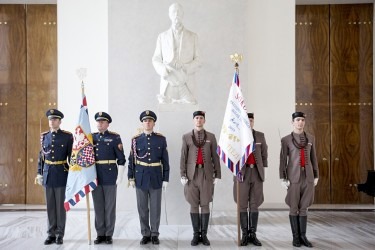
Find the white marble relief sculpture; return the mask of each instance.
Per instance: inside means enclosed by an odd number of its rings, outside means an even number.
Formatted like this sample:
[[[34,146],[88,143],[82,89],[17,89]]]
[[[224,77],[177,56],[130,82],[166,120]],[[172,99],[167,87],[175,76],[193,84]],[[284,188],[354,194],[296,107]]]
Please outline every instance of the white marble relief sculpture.
[[[171,20],[171,27],[167,31],[160,33],[157,39],[156,49],[152,58],[153,65],[156,71],[161,76],[160,85],[160,91],[158,98],[160,104],[169,103],[179,103],[196,104],[197,102],[193,91],[195,87],[194,75],[201,65],[198,47],[198,36],[193,32],[188,30],[182,25],[182,19],[184,14],[181,4],[175,3],[169,7],[169,16]]]

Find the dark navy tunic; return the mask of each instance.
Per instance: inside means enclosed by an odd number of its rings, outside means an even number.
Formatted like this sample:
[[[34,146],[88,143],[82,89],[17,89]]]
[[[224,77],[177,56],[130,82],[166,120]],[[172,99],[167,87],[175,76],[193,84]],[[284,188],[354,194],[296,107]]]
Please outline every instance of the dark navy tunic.
[[[100,133],[99,132],[93,133],[93,140],[95,149],[95,159],[97,163],[96,167],[98,182],[99,185],[116,185],[118,173],[117,165],[124,165],[126,161],[123,149],[123,145],[119,134],[107,130],[106,132]],[[103,161],[114,161],[111,163],[103,164]]]
[[[38,163],[38,174],[43,175],[43,185],[46,187],[62,187],[66,186],[67,179],[69,167],[68,165],[72,151],[73,140],[73,136],[70,132],[59,129],[55,132],[48,131],[41,134],[41,144],[42,150],[40,151]]]
[[[169,180],[169,159],[168,155],[166,138],[162,135],[154,132],[147,135],[143,133],[134,137],[133,136],[129,159],[128,178],[131,179],[135,178],[136,187],[147,191],[149,188],[158,189],[162,187],[163,181],[168,182]]]

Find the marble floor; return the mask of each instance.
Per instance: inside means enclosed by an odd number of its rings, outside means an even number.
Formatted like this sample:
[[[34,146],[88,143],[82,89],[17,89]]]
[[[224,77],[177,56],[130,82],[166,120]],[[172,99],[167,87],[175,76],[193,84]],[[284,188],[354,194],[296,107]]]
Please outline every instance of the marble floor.
[[[35,208],[25,209],[9,209],[2,207],[0,211],[0,249],[25,249],[29,250],[36,249],[192,249],[190,242],[192,235],[192,229],[190,225],[166,225],[164,221],[160,227],[160,238],[161,244],[158,246],[150,244],[143,246],[139,246],[140,234],[138,216],[135,211],[124,212],[118,212],[113,245],[89,245],[87,234],[87,228],[86,210],[72,210],[68,214],[64,244],[60,246],[56,245],[44,246],[43,242],[46,237],[46,212],[42,209]],[[316,208],[309,211],[307,234],[315,249],[375,249],[375,209],[335,209],[331,208],[322,209]],[[291,244],[292,238],[288,215],[288,211],[284,209],[261,210],[260,215],[257,235],[259,240],[263,243],[263,247],[256,247],[252,245],[245,247],[237,247],[237,237],[236,212],[214,212],[208,234],[211,243],[211,247],[198,246],[193,248],[200,249],[293,249]],[[92,240],[96,237],[93,220],[93,212],[91,212],[91,230]],[[181,216],[189,216],[188,213]]]

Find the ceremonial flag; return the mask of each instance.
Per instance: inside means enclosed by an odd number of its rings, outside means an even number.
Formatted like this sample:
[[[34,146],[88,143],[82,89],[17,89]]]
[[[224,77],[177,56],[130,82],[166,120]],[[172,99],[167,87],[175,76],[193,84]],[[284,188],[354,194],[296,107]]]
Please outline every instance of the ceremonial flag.
[[[235,71],[231,87],[221,132],[217,152],[221,159],[236,177],[239,172],[253,150],[253,141],[254,141],[245,103],[240,86],[238,71]]]
[[[75,205],[91,191],[97,187],[97,179],[95,161],[95,156],[93,144],[93,140],[90,127],[88,111],[86,97],[84,93],[84,86],[82,82],[82,103],[79,116],[78,124],[73,134],[74,136],[74,140],[71,157],[66,189],[64,206],[66,211],[69,211],[71,207]]]

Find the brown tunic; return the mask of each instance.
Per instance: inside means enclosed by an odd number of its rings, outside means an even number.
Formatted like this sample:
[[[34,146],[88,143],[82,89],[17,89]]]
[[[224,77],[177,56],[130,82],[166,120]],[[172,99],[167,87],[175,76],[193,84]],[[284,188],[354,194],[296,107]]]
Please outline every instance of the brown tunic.
[[[240,212],[246,212],[248,208],[252,212],[257,212],[259,206],[263,203],[264,199],[263,190],[263,184],[265,177],[264,168],[268,166],[268,147],[265,138],[264,133],[253,130],[253,134],[255,143],[255,148],[254,155],[256,164],[252,167],[245,165],[241,170],[243,177],[243,182],[239,182],[240,204]],[[233,177],[234,183],[233,189],[234,201],[237,202],[237,178]]]
[[[180,164],[180,171],[181,177],[185,176],[189,180],[185,187],[185,198],[193,207],[208,205],[212,200],[213,191],[214,187],[213,182],[214,178],[221,178],[220,160],[216,151],[217,149],[217,142],[214,134],[206,131],[207,135],[206,141],[202,147],[204,167],[202,168],[197,168],[196,163],[198,151],[198,147],[194,145],[193,138],[192,140],[193,133],[190,132],[182,136],[182,144]],[[198,131],[195,130],[194,132],[197,140]],[[203,131],[198,132],[202,133],[199,137],[203,137]]]
[[[290,207],[290,215],[306,215],[308,207],[313,203],[314,197],[314,178],[318,178],[319,174],[315,146],[315,138],[310,134],[306,133],[306,139],[303,133],[299,135],[293,132],[293,137],[292,134],[286,136],[281,139],[280,166],[279,169],[280,179],[288,179],[290,183],[285,200],[286,204]],[[308,142],[304,149],[305,161],[305,168],[301,167],[300,149],[295,146],[292,140],[294,136],[297,143],[301,144],[301,139],[304,141],[308,140]]]

